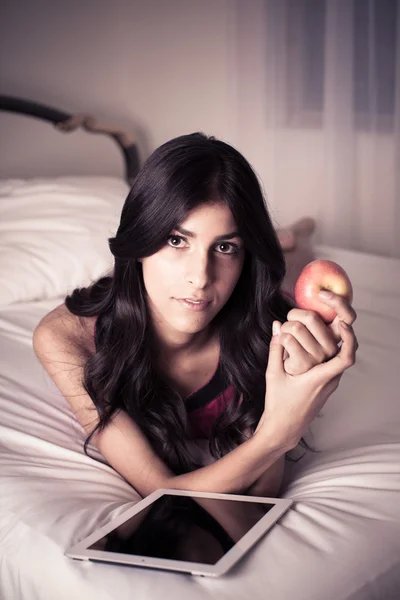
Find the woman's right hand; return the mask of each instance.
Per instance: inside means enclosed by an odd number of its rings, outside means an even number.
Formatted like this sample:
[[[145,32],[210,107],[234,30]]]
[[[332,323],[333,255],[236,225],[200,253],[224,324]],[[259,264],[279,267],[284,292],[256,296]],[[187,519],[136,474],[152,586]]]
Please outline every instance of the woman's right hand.
[[[284,366],[284,353],[287,334],[273,336],[270,343],[269,358],[266,373],[266,385],[265,408],[258,431],[263,431],[269,435],[273,434],[288,451],[296,446],[309,425],[322,408],[329,397],[337,388],[344,371],[354,365],[358,343],[352,327],[342,324],[340,327],[342,342],[339,352],[331,359],[323,363],[316,365],[306,372],[299,375],[290,375],[286,373]]]

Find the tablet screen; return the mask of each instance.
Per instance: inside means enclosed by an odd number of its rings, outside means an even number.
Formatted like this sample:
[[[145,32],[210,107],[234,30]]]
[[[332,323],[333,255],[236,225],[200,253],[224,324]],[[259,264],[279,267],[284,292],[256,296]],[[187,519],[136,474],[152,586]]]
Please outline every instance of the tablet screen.
[[[273,504],[222,499],[204,498],[165,494],[128,520],[91,545],[88,549],[117,553],[208,564],[215,564],[275,505]]]

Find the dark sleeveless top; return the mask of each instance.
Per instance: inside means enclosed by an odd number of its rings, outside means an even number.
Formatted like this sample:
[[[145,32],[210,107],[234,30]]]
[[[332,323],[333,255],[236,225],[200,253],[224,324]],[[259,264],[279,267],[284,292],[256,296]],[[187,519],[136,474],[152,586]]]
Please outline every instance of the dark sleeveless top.
[[[185,398],[190,434],[192,438],[209,438],[212,426],[217,417],[234,398],[234,388],[232,384],[227,388],[222,377],[220,363],[210,380],[202,387]]]
[[[233,385],[226,388],[221,373],[220,363],[218,366],[212,378],[200,389],[185,398],[185,402],[189,424],[190,431],[193,438],[209,438],[212,426],[217,417],[234,398],[234,389]],[[281,289],[281,292],[294,308],[296,305],[293,294],[289,291]]]

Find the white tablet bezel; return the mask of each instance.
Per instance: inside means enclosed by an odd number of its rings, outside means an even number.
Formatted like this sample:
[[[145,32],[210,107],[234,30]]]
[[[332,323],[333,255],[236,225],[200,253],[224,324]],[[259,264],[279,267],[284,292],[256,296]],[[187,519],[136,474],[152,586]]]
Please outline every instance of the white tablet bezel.
[[[277,521],[290,507],[294,501],[287,499],[204,492],[194,492],[185,490],[169,489],[159,489],[140,501],[70,548],[65,551],[66,556],[73,559],[105,562],[115,564],[136,566],[177,571],[204,576],[220,576],[227,572]],[[89,549],[87,548],[161,497],[164,494],[214,499],[222,499],[234,501],[254,502],[274,505],[221,559],[214,564],[199,563],[156,558],[145,556],[123,554]]]

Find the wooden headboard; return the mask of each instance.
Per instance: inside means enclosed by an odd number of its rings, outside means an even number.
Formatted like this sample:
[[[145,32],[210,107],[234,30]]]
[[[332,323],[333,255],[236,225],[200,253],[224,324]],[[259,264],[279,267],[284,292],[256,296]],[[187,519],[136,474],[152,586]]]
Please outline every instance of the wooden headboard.
[[[60,132],[71,132],[81,128],[90,133],[104,134],[112,138],[117,144],[123,154],[125,170],[125,180],[131,185],[139,170],[140,166],[138,147],[130,133],[99,122],[92,115],[86,114],[73,114],[39,103],[30,100],[8,96],[0,95],[0,111],[5,111],[32,117],[49,122],[55,126]]]

